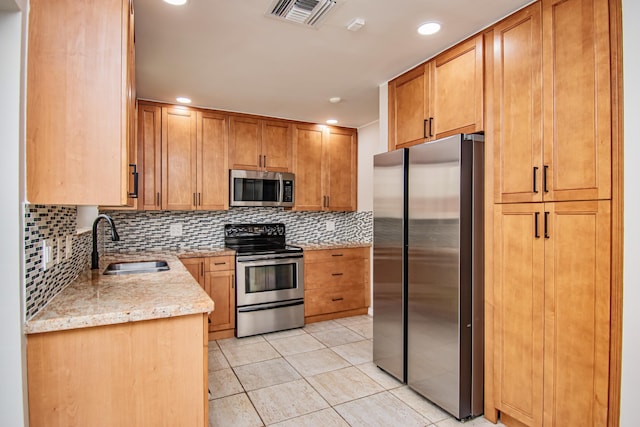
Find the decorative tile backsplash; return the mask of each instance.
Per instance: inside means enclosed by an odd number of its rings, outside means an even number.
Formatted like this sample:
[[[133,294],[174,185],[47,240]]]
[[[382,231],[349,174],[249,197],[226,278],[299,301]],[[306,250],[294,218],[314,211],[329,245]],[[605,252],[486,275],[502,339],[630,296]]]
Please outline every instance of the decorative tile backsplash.
[[[227,211],[104,211],[113,218],[121,241],[112,242],[109,237],[105,237],[104,246],[106,252],[125,252],[145,250],[176,249],[192,249],[208,247],[219,247],[224,245],[223,228],[226,223],[273,223],[280,222],[285,224],[288,243],[330,243],[363,242],[371,243],[373,238],[373,212],[294,212],[279,208],[233,208]],[[177,224],[182,227],[182,236],[172,237],[170,233],[170,226]],[[327,222],[335,226],[335,231],[327,231]],[[109,233],[108,227],[103,227],[104,232]]]
[[[72,282],[88,264],[91,251],[91,232],[76,234],[76,224],[77,212],[75,206],[25,205],[25,236],[24,240],[26,317],[28,319],[34,315],[53,297],[68,284]],[[42,242],[46,239],[55,239],[52,254],[56,255],[57,245],[64,245],[64,239],[66,235],[71,235],[73,240],[73,249],[71,258],[67,259],[44,270],[42,264]]]

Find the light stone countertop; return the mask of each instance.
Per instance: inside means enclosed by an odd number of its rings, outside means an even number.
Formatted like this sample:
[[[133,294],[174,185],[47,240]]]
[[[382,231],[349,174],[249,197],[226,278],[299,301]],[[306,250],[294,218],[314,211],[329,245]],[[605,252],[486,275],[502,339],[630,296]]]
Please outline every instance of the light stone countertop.
[[[75,280],[54,297],[45,307],[25,324],[25,332],[29,334],[98,326],[202,313],[210,313],[214,308],[214,304],[207,294],[178,259],[176,252],[151,252],[131,254],[107,254],[100,257],[100,269],[96,270],[87,269]],[[102,275],[108,263],[122,261],[140,261],[143,260],[166,260],[171,270],[163,272],[119,275]],[[221,255],[220,251],[210,250],[201,253]],[[209,256],[198,252],[198,256]]]
[[[292,243],[292,245],[301,247],[304,250],[322,250],[339,249],[358,248],[369,247],[373,246],[369,243],[361,242],[346,242],[344,243],[333,243],[321,244],[299,243]]]

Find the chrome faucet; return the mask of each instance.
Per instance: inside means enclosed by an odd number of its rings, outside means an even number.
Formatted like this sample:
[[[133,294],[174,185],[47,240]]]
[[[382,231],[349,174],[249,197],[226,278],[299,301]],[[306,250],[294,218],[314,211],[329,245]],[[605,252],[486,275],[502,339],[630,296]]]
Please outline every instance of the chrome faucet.
[[[120,239],[113,221],[112,218],[105,214],[99,214],[93,223],[92,237],[93,239],[92,262],[91,269],[99,269],[99,256],[97,248],[97,226],[100,219],[105,219],[109,223],[111,230],[111,237],[112,241],[119,241]]]

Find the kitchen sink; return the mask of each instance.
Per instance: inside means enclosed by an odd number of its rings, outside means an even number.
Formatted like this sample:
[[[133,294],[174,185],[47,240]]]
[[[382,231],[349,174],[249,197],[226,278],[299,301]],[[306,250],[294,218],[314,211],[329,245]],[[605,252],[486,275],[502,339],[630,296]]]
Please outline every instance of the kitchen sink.
[[[134,274],[143,273],[147,273],[168,271],[170,269],[166,261],[156,260],[149,261],[121,262],[109,264],[103,274],[108,275]]]

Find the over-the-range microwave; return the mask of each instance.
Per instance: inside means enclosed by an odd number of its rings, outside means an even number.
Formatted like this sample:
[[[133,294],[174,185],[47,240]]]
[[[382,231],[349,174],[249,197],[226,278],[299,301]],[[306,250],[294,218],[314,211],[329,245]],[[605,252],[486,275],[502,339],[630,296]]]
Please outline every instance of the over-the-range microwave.
[[[283,172],[267,172],[244,170],[230,170],[230,206],[239,206],[243,207],[250,206],[291,207],[294,205],[294,174]]]

